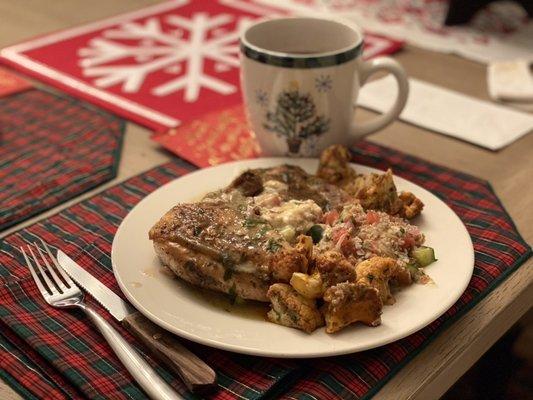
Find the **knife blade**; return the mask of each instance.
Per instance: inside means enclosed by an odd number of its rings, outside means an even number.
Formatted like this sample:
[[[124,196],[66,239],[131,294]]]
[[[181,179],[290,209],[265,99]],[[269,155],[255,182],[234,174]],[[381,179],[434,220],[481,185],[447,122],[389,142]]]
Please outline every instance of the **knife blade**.
[[[204,391],[213,387],[216,379],[216,374],[209,366],[181,344],[176,337],[150,321],[101,282],[59,249],[56,257],[60,266],[66,271],[68,275],[89,293],[116,319],[121,322],[124,327],[151,350],[154,355],[180,376],[188,388],[192,391]]]

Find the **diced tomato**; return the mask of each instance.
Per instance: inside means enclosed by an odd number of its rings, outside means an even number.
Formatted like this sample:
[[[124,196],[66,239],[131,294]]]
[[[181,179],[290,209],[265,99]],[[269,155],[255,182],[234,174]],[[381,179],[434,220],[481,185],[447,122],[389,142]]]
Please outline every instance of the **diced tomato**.
[[[323,217],[323,222],[331,226],[337,221],[339,217],[339,213],[335,210],[331,210],[331,211],[326,212]]]
[[[348,234],[348,230],[346,228],[340,227],[338,228],[333,230],[332,232],[332,236],[331,236],[334,243],[338,244],[339,241],[342,237],[347,235]]]
[[[372,224],[377,223],[380,221],[380,217],[378,213],[374,211],[368,211],[366,215],[366,221],[368,224]]]
[[[413,248],[415,244],[415,240],[413,236],[408,234],[404,236],[404,242],[402,247],[405,249],[409,249]]]
[[[348,221],[344,223],[344,227],[348,229],[350,232],[353,229],[355,229],[355,226],[351,220],[348,220]]]
[[[348,233],[344,233],[343,235],[339,237],[338,241],[336,243],[336,248],[340,250],[342,249],[343,243],[347,241],[348,237]]]
[[[342,253],[346,256],[352,255],[356,254],[356,250],[354,242],[346,235],[341,238],[342,241],[339,246]]]

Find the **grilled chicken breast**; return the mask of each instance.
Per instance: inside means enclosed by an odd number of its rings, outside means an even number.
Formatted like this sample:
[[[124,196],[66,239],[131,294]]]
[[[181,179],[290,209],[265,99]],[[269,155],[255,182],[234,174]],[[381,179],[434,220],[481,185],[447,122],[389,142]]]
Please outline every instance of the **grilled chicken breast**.
[[[268,208],[256,205],[256,201],[266,200],[247,196],[238,187],[229,190],[216,192],[208,195],[202,202],[187,204],[179,204],[166,213],[153,227],[149,233],[149,238],[153,241],[155,250],[161,261],[179,277],[195,285],[254,300],[268,301],[267,292],[270,285],[277,282],[289,282],[293,272],[306,272],[312,241],[308,236],[299,236],[299,229],[294,229],[291,235],[283,234],[281,229],[275,229],[278,219],[282,221],[292,213],[314,210],[315,215],[310,211],[311,218],[321,218],[321,209],[313,203],[314,207],[302,202],[279,210],[279,214],[268,214],[274,207]],[[305,221],[300,230],[305,229]]]

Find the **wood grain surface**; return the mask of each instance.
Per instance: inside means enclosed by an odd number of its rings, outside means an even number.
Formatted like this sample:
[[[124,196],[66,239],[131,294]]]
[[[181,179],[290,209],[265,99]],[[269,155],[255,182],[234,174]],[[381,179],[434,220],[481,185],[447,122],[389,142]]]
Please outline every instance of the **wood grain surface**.
[[[167,365],[172,370],[179,375],[188,388],[194,392],[206,392],[214,387],[216,378],[215,372],[204,362],[183,346],[177,337],[152,322],[137,311],[127,316],[122,323],[128,330],[132,334],[150,349],[152,353]]]
[[[530,260],[475,307],[439,336],[386,384],[376,395],[375,399],[430,399],[439,397],[500,337],[533,305],[533,261]],[[373,141],[432,161],[489,180],[527,242],[533,243],[533,186],[530,181],[533,174],[533,135],[527,135],[501,151],[493,152],[402,122],[395,123],[368,138]],[[0,0],[0,47],[6,46],[36,35],[132,10],[156,2],[137,0],[93,0],[89,2],[78,0],[55,0],[51,2],[43,0]],[[488,99],[485,66],[456,56],[432,52],[409,46],[394,57],[404,65],[410,76],[446,87],[482,99]],[[64,208],[125,179],[170,159],[171,155],[149,140],[149,132],[140,126],[128,124],[119,172],[116,179],[17,226],[0,233],[0,237]],[[12,400],[20,397],[0,381],[0,399]],[[370,111],[358,110],[357,118],[363,120],[373,116]]]

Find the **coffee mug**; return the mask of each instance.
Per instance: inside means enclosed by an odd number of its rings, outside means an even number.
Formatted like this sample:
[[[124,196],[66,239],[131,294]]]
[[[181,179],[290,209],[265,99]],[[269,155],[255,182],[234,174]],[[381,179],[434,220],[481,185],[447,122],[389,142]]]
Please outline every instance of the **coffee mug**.
[[[406,103],[408,92],[408,81],[404,70],[396,61],[387,57],[381,57],[366,61],[362,61],[363,35],[353,24],[337,20],[306,17],[297,17],[260,21],[245,29],[241,36],[241,81],[248,120],[262,150],[263,155],[315,156],[331,144],[351,145],[358,138],[381,129],[389,124],[400,114]],[[354,122],[355,105],[360,87],[365,83],[370,75],[379,71],[389,72],[397,79],[399,89],[396,100],[390,110],[371,121],[360,124]]]

